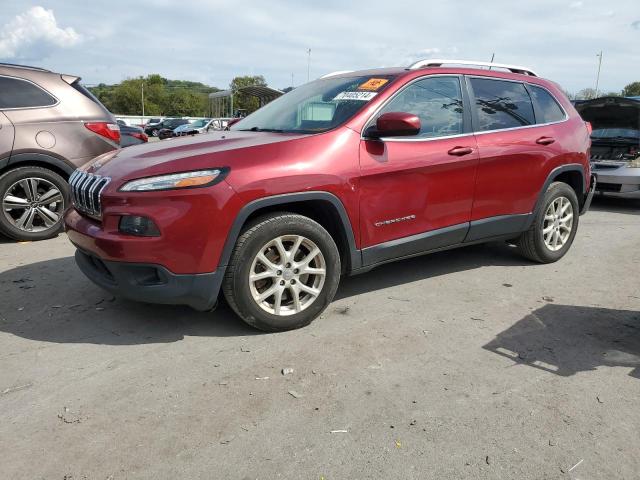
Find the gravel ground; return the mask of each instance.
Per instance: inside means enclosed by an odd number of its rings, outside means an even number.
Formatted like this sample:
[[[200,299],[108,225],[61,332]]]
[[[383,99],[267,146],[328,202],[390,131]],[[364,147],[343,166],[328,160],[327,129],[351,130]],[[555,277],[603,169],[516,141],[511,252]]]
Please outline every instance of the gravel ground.
[[[0,242],[0,452],[0,478],[37,479],[274,479],[637,479],[640,475],[640,292],[637,275],[640,262],[640,203],[601,199],[581,221],[578,236],[570,253],[559,263],[542,266],[523,261],[505,243],[476,246],[391,264],[364,275],[343,280],[336,300],[319,320],[306,329],[280,334],[260,334],[241,323],[225,306],[213,313],[198,313],[182,307],[147,306],[113,298],[87,281],[73,263],[73,249],[64,235],[42,243]]]

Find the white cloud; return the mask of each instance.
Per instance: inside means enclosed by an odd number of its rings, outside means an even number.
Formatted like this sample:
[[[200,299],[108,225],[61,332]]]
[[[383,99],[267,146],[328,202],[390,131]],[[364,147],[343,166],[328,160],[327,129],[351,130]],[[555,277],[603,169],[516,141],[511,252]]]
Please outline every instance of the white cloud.
[[[582,8],[584,5],[583,1],[574,1],[570,3],[569,6],[571,8],[577,9],[578,8]]]
[[[640,20],[639,20],[631,23],[631,26],[633,29],[640,30]]]
[[[0,59],[12,59],[39,60],[45,58],[53,49],[71,47],[81,42],[82,38],[72,27],[60,28],[57,23],[53,10],[48,10],[40,6],[35,6],[24,13],[17,15],[2,28],[0,35]]]

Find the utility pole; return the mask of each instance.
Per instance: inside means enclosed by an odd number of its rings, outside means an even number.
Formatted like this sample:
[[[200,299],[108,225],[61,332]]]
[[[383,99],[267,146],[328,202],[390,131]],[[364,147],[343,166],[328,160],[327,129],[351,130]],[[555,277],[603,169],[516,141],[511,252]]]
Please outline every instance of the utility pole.
[[[311,54],[311,50],[309,47],[307,51],[308,55],[308,65],[307,78],[307,82],[311,81],[310,80],[310,72]]]
[[[142,81],[141,86],[141,95],[142,113],[142,117],[146,116],[145,115],[144,98],[144,84]]]
[[[492,55],[490,63],[493,63],[495,57],[495,53],[496,52],[492,53]],[[489,70],[493,69],[492,68],[490,65]]]
[[[599,81],[600,74],[602,61],[603,53],[601,50],[600,53],[596,55],[598,58],[598,66],[596,79],[595,90],[595,98],[597,98],[598,97]]]
[[[293,90],[294,86],[294,73],[291,73],[291,87]]]

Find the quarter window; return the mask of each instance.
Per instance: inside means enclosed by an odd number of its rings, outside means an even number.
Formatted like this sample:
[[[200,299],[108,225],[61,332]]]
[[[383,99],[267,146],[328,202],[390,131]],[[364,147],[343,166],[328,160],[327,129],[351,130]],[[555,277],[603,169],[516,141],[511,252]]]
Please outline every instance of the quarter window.
[[[527,91],[522,83],[489,79],[471,78],[470,80],[475,98],[475,105],[479,123],[477,130],[484,131],[514,128],[534,124],[535,120],[532,102]]]
[[[417,137],[430,138],[454,135],[463,133],[463,104],[460,83],[458,77],[431,77],[413,83],[398,94],[379,112],[378,116],[388,112],[401,112],[413,114],[419,117],[421,122],[421,129]]]
[[[534,100],[536,101],[539,108],[537,117],[538,123],[549,123],[561,121],[565,119],[565,113],[554,98],[544,89],[540,87],[529,85],[529,89]]]
[[[0,77],[0,109],[17,109],[37,107],[44,107],[53,105],[57,102],[55,98],[36,85],[20,79],[8,77]]]

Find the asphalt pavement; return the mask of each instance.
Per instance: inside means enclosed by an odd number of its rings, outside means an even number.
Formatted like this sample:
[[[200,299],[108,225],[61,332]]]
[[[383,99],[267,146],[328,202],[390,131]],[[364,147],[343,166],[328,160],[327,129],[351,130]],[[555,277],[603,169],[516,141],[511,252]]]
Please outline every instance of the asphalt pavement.
[[[187,308],[145,305],[114,298],[87,281],[74,264],[72,247],[64,235],[39,243],[0,242],[0,478],[15,479],[425,479],[638,479],[640,475],[640,202],[600,199],[581,220],[577,238],[569,254],[557,264],[537,265],[524,260],[504,243],[475,246],[389,264],[364,275],[343,279],[336,299],[323,316],[306,329],[278,334],[261,334],[242,323],[225,306],[212,313],[198,313]]]

